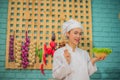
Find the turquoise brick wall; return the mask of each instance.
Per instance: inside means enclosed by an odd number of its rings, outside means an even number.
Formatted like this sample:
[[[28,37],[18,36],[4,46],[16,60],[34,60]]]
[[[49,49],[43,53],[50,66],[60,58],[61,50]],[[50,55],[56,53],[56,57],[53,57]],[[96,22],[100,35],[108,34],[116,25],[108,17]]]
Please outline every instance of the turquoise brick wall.
[[[91,75],[91,80],[120,80],[119,75],[120,77],[120,58],[119,60],[120,54],[120,19],[118,19],[118,13],[120,13],[120,0],[92,0],[92,15],[93,23],[92,21],[93,27],[93,43],[94,47],[108,47],[113,49],[113,53],[104,60],[106,61],[102,61],[97,63],[98,69],[98,70],[92,77]],[[40,72],[39,70],[6,70],[5,67],[5,56],[6,50],[5,52],[6,46],[6,39],[7,23],[8,1],[6,0],[0,0],[0,80],[47,80],[47,79],[52,77],[51,72],[52,74],[51,70],[45,70],[46,76],[43,76]]]
[[[113,53],[108,56],[105,60],[106,61],[102,61],[97,63],[98,69],[98,70],[92,77],[91,75],[92,80],[120,80],[120,19],[118,17],[118,13],[120,13],[120,0],[92,0],[92,15],[93,31],[93,43],[94,47],[105,47],[112,48],[113,52]]]

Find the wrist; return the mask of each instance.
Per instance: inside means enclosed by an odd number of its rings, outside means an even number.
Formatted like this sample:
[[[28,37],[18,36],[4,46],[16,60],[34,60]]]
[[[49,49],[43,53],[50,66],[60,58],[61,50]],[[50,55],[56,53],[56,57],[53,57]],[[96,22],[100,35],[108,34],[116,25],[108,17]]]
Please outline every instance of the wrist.
[[[94,57],[96,58],[92,58],[91,61],[93,65],[98,61],[98,58]]]

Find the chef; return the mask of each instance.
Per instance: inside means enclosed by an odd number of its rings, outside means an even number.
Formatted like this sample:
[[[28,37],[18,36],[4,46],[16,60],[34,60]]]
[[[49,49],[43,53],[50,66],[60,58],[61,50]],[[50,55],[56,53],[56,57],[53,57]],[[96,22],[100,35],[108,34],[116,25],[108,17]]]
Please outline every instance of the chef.
[[[102,60],[105,58],[99,58],[95,57],[91,58],[90,59],[89,54],[88,52],[77,47],[78,43],[79,44],[81,36],[82,36],[83,28],[83,27],[80,22],[77,21],[73,19],[71,19],[63,23],[62,28],[62,32],[66,37],[68,42],[64,44],[66,45],[65,46],[56,50],[54,54],[53,61],[53,70],[52,68],[53,77],[57,80],[90,80],[90,76],[95,72],[97,71],[97,68],[95,63],[100,60]]]

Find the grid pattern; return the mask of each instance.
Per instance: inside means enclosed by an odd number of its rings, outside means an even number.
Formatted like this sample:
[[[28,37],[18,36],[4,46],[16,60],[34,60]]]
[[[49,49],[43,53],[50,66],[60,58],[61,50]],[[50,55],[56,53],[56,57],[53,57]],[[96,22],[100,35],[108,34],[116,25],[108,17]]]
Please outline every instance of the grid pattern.
[[[58,43],[62,41],[64,37],[63,36],[61,33],[61,26],[63,23],[71,18],[75,19],[80,22],[81,22],[84,27],[84,34],[81,39],[81,41],[79,45],[79,47],[91,53],[92,43],[92,28],[91,9],[91,0],[9,0],[8,19],[7,35],[7,39],[6,44],[7,42],[6,51],[6,68],[16,69],[20,69],[22,68],[21,65],[21,42],[22,44],[25,40],[25,32],[28,31],[28,36],[30,39],[30,47],[29,45],[30,50],[29,51],[29,64],[31,60],[31,64],[28,65],[27,69],[39,69],[39,65],[41,64],[37,56],[35,56],[35,49],[36,45],[39,49],[43,49],[43,46],[45,42],[48,46],[51,39],[52,33],[54,32],[56,36],[56,42]],[[13,47],[14,49],[14,56],[15,60],[10,61],[9,59],[10,35],[13,35],[14,37]],[[45,69],[51,69],[52,67],[52,58],[49,54],[49,56],[47,56],[47,65],[45,65]],[[30,56],[31,54],[33,57]],[[31,46],[33,47],[31,48],[30,48]],[[32,50],[32,54],[31,52]]]

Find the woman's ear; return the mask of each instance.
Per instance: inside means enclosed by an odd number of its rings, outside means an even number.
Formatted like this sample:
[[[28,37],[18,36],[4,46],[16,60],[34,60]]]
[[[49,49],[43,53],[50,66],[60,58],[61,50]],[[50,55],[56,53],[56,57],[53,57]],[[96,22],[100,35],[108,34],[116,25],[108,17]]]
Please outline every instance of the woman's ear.
[[[69,36],[69,34],[70,33],[66,32],[66,36]]]
[[[66,32],[66,38],[68,39],[70,34],[68,33],[70,32]]]

